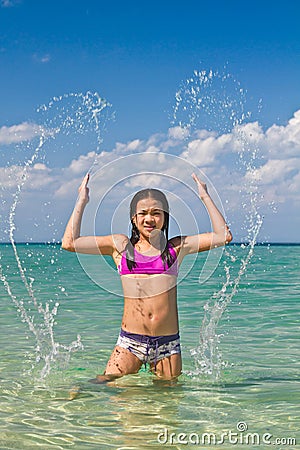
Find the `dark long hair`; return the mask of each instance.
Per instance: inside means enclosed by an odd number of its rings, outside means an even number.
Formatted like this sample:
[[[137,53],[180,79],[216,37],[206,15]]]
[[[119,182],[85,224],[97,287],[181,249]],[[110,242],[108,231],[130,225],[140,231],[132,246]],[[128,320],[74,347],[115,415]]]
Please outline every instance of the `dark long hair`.
[[[170,268],[175,261],[174,256],[170,254],[168,242],[169,218],[169,205],[166,197],[164,193],[157,189],[148,188],[137,192],[132,199],[130,205],[130,216],[132,228],[131,236],[125,250],[128,269],[131,271],[136,265],[134,254],[134,250],[135,244],[140,240],[140,234],[138,229],[134,223],[133,219],[136,214],[137,203],[141,200],[148,198],[151,198],[161,202],[163,208],[164,216],[164,221],[162,229],[164,236],[161,233],[160,238],[160,249],[163,249],[161,256],[165,268]]]

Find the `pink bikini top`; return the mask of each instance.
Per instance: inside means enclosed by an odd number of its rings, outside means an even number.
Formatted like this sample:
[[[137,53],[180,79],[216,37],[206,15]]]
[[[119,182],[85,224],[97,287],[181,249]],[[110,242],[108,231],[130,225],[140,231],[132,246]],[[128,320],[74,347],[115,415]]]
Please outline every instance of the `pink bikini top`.
[[[178,266],[177,255],[175,250],[169,243],[169,248],[170,254],[175,258],[174,262],[171,267],[166,269],[162,260],[161,255],[149,256],[139,253],[134,247],[134,256],[136,264],[136,267],[133,267],[131,271],[128,269],[125,250],[122,254],[122,257],[118,269],[120,275],[133,274],[159,274],[178,275]]]

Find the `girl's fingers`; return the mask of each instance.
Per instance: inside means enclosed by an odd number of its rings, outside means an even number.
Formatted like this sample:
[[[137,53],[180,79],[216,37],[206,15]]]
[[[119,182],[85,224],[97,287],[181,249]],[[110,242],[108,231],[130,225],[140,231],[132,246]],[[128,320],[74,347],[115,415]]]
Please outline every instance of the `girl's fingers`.
[[[193,172],[192,177],[196,183],[200,183],[201,185],[201,182],[197,175],[194,173]]]
[[[194,174],[193,172],[192,177],[197,184],[200,195],[200,196],[207,192],[207,187],[206,183],[205,183],[199,179],[195,173]]]
[[[192,176],[193,179],[197,184],[199,181],[196,175],[193,173]]]
[[[85,187],[88,183],[89,179],[89,174],[88,172],[85,176],[83,182],[84,180]]]
[[[82,188],[86,188],[89,180],[89,173],[87,173],[83,179],[81,184],[79,188],[80,191]]]

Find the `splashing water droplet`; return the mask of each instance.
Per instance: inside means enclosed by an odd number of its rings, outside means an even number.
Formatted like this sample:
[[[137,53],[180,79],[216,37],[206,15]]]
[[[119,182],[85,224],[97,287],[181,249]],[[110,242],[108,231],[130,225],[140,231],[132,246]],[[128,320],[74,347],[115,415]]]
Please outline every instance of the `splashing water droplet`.
[[[33,287],[36,278],[27,275],[26,258],[34,259],[34,253],[30,250],[24,259],[20,257],[14,237],[16,228],[15,219],[17,208],[22,190],[28,178],[30,170],[38,160],[49,139],[53,141],[61,134],[69,135],[73,133],[81,134],[92,133],[96,136],[95,157],[90,172],[96,163],[99,149],[102,142],[102,135],[106,122],[111,118],[107,111],[111,105],[98,94],[89,91],[85,93],[72,93],[55,97],[46,105],[42,105],[37,110],[44,125],[37,126],[36,133],[37,143],[30,158],[26,160],[21,171],[20,179],[13,197],[8,216],[8,229],[4,231],[8,234],[20,277],[26,292],[26,298],[21,298],[14,293],[8,277],[9,266],[0,265],[0,278],[10,298],[18,311],[22,323],[26,323],[35,340],[35,361],[31,368],[42,365],[39,376],[42,380],[50,373],[52,365],[57,362],[61,365],[67,365],[72,352],[84,349],[79,334],[73,342],[67,345],[56,342],[54,334],[55,319],[58,313],[59,301],[54,306],[50,307],[52,300],[44,301],[38,299]],[[50,257],[50,264],[58,263],[58,255]],[[46,214],[45,218],[50,222],[49,226],[53,226],[56,220],[50,221],[50,214]],[[41,259],[45,260],[45,254],[40,254],[37,258],[36,267]],[[65,288],[60,286],[61,292],[66,295]],[[44,206],[49,206],[50,202],[44,202]],[[25,144],[26,148],[30,148],[29,144]]]
[[[218,71],[195,70],[192,77],[183,82],[175,95],[175,105],[173,109],[172,126],[178,125],[191,131],[186,139],[195,138],[201,129],[212,132],[214,137],[231,133],[238,149],[236,165],[239,171],[250,174],[254,171],[259,157],[259,149],[252,137],[245,133],[243,125],[250,116],[250,112],[245,112],[246,92],[232,75]],[[222,368],[227,366],[227,362],[223,361],[220,347],[220,343],[222,335],[217,333],[217,328],[224,312],[234,296],[237,292],[240,281],[246,270],[252,257],[256,240],[262,224],[262,218],[259,212],[259,196],[255,177],[248,176],[249,183],[240,190],[241,203],[245,212],[244,222],[242,226],[246,231],[245,244],[241,246],[243,254],[239,261],[237,255],[234,255],[231,246],[225,249],[223,266],[225,275],[225,280],[221,288],[210,297],[204,306],[204,316],[200,330],[199,345],[191,351],[197,369],[189,375],[207,375],[214,379],[218,379]],[[239,266],[238,273],[234,273],[233,266]],[[187,159],[190,157],[187,151]]]

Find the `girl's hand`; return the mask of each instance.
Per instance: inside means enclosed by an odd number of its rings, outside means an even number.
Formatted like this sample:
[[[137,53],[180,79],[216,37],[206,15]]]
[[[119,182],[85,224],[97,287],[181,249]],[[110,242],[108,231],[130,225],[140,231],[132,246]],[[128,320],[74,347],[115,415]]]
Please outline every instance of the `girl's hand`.
[[[198,188],[199,195],[201,199],[205,199],[204,198],[209,196],[206,184],[199,179],[195,173],[194,174],[193,172],[192,177],[196,183]]]
[[[89,201],[89,189],[87,186],[89,179],[89,173],[87,173],[84,178],[78,190],[79,194],[79,199],[85,204],[87,204]]]

